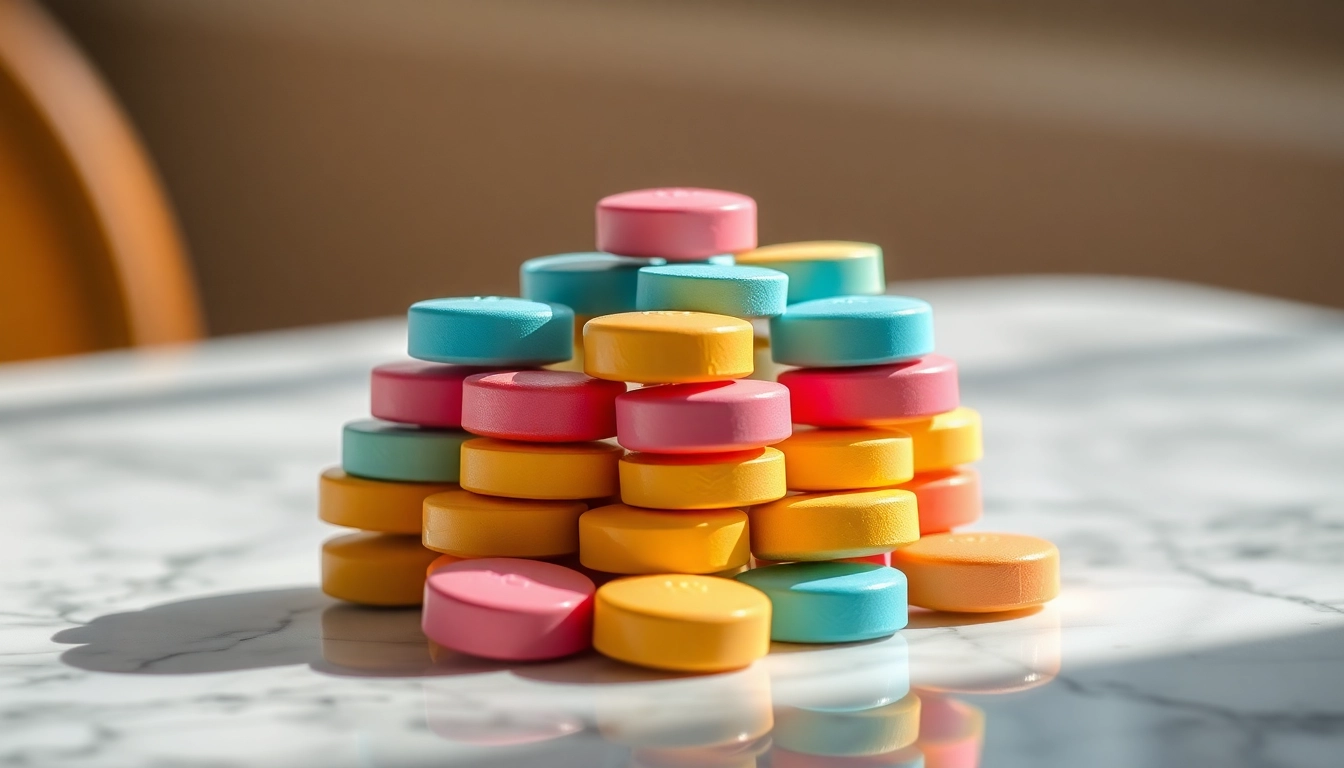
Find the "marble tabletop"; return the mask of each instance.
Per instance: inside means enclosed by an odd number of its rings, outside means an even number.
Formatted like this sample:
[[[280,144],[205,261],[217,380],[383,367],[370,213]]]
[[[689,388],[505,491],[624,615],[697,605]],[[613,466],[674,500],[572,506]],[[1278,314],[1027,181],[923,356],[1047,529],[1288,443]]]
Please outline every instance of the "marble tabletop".
[[[319,543],[335,531],[315,520],[316,473],[337,460],[340,424],[367,413],[367,368],[402,354],[405,324],[392,320],[217,340],[197,347],[0,366],[0,764],[28,766],[968,766],[1094,766],[1337,766],[1344,763],[1344,313],[1184,285],[1121,279],[1021,278],[897,285],[934,303],[940,350],[961,361],[964,401],[984,414],[986,517],[980,527],[1049,537],[1062,549],[1063,595],[1041,610],[979,619],[915,612],[910,628],[887,640],[837,647],[778,646],[765,661],[733,674],[683,677],[643,672],[591,655],[554,663],[507,666],[429,651],[413,611],[364,609],[333,602],[316,589]],[[916,746],[861,760],[804,754],[868,751],[919,727]]]

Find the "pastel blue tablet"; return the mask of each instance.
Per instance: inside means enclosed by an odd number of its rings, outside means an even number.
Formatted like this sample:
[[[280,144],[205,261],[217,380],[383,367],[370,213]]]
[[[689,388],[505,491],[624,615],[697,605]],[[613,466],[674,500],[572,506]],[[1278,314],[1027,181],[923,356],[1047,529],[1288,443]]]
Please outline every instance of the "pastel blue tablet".
[[[452,429],[430,429],[369,419],[346,423],[342,436],[342,469],[349,474],[370,479],[406,482],[459,482],[461,444],[475,436],[462,430]]]
[[[713,313],[742,318],[770,317],[783,313],[786,307],[789,279],[783,272],[768,268],[734,265],[696,264],[674,264],[648,267],[639,270],[636,302],[638,310],[680,310]]]
[[[772,358],[776,363],[802,367],[841,367],[883,364],[914,359],[934,352],[934,335],[932,309],[928,303],[911,297],[882,295],[878,296],[847,296],[813,300],[790,305],[784,313],[770,319],[770,339]]]
[[[908,621],[907,582],[905,575],[893,568],[874,564],[830,561],[790,563],[749,570],[736,576],[737,580],[761,590],[770,598],[772,605],[771,640],[804,643],[835,643],[859,641],[888,636],[905,627]]]
[[[536,366],[567,361],[573,356],[574,313],[568,306],[509,297],[482,296],[476,297],[431,299],[413,304],[408,311],[408,353],[411,357],[435,362],[489,366]]]

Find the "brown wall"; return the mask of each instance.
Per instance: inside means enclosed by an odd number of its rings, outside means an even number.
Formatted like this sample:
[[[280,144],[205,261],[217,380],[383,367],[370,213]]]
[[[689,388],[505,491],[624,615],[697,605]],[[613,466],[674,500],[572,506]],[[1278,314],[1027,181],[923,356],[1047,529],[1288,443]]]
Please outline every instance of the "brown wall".
[[[592,247],[591,205],[601,194],[666,183],[733,188],[759,199],[762,242],[826,238],[871,240],[887,248],[889,275],[902,278],[1028,272],[1092,272],[1166,276],[1344,306],[1344,66],[1323,46],[1286,52],[1201,43],[1197,57],[1177,41],[1112,40],[881,15],[817,18],[758,5],[591,4],[508,0],[362,3],[137,0],[100,4],[60,0],[49,4],[104,71],[156,157],[189,241],[212,331],[226,333],[397,313],[410,301],[436,295],[516,292],[516,264],[533,255]]]

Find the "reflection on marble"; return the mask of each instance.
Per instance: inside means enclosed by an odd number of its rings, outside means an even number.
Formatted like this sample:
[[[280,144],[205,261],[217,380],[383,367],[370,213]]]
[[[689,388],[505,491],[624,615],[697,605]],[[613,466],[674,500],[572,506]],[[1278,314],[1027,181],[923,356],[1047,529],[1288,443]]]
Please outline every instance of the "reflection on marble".
[[[679,676],[641,672],[594,655],[541,664],[503,666],[431,648],[412,612],[335,604],[316,590],[318,543],[330,533],[314,517],[316,471],[336,460],[340,422],[366,412],[366,367],[397,354],[403,329],[394,322],[281,334],[144,357],[117,355],[0,370],[0,729],[0,765],[393,766],[962,766],[1135,765],[1334,766],[1344,748],[1344,321],[1335,313],[1227,294],[1132,282],[1042,280],[958,283],[911,287],[935,303],[941,347],[961,359],[964,398],[986,417],[985,527],[1051,537],[1063,550],[1063,596],[1044,609],[988,618],[917,613],[899,637],[835,648],[779,644],[765,661],[731,675]]]

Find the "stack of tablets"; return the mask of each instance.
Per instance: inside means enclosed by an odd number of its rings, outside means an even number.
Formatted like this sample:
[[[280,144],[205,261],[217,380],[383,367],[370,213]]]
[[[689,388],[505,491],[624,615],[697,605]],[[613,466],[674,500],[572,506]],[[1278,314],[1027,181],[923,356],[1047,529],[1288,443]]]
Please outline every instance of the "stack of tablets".
[[[372,419],[345,424],[342,441],[342,467],[325,469],[319,481],[319,517],[329,523],[358,529],[362,532],[335,537],[322,546],[323,589],[330,595],[355,603],[390,606],[420,604],[425,567],[437,554],[421,545],[422,502],[430,495],[458,489],[460,447],[470,436],[460,428],[462,381],[481,369],[412,361],[379,366],[372,371]]]
[[[430,639],[449,649],[502,660],[554,659],[592,646],[617,659],[662,670],[711,671],[745,666],[768,651],[770,641],[845,642],[889,635],[906,625],[908,603],[944,610],[1004,610],[1050,599],[1057,587],[1057,554],[1047,541],[1004,535],[942,533],[980,517],[979,478],[964,466],[980,458],[979,416],[960,406],[955,364],[933,354],[932,309],[917,299],[884,295],[881,249],[863,243],[802,243],[756,249],[756,203],[746,196],[711,190],[659,189],[613,195],[597,204],[598,252],[541,257],[521,266],[522,298],[480,297],[420,301],[408,310],[409,354],[420,361],[381,366],[373,374],[373,421],[347,424],[342,469],[323,474],[321,517],[370,532],[333,540],[324,549],[324,589],[359,604],[424,604],[422,625]],[[763,348],[786,371],[775,381],[750,379]]]

